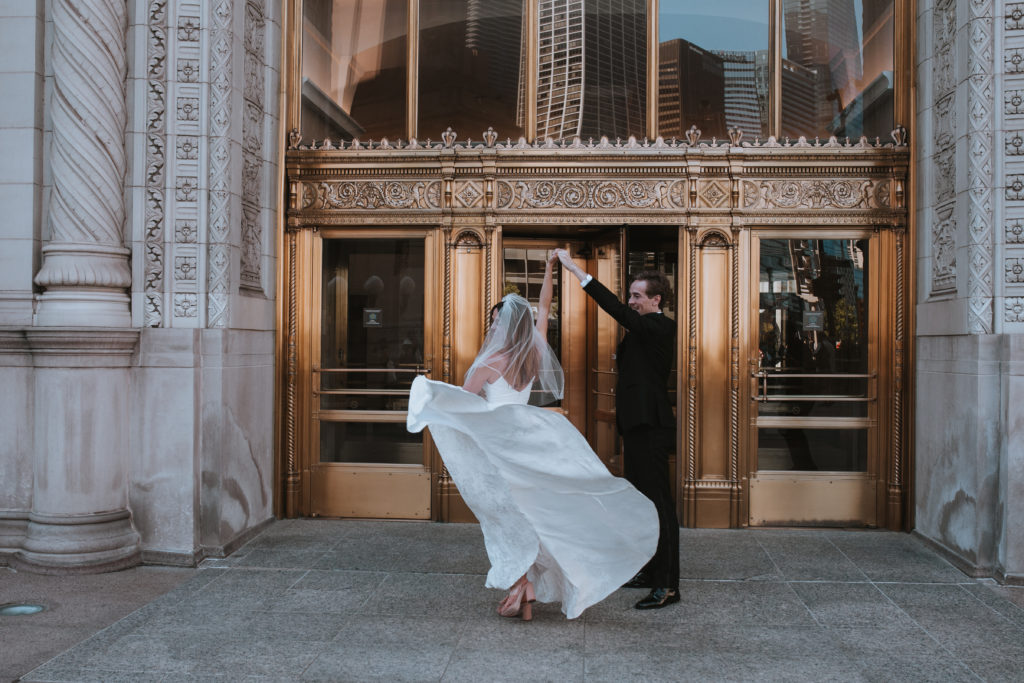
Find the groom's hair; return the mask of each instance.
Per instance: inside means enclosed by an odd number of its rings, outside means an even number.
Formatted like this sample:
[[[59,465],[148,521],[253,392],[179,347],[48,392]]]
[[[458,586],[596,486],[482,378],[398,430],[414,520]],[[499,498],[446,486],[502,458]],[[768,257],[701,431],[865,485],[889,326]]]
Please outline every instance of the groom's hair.
[[[643,280],[646,284],[646,293],[649,298],[653,298],[656,294],[661,296],[659,304],[660,309],[671,306],[673,302],[673,294],[671,282],[663,272],[655,270],[644,270],[632,277],[631,283]]]

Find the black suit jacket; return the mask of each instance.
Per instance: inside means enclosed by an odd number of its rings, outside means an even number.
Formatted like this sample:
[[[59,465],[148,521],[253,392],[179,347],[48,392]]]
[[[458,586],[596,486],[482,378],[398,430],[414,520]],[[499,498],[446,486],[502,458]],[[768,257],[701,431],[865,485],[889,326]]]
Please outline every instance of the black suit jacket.
[[[616,415],[619,431],[623,433],[640,426],[661,427],[675,427],[675,421],[668,394],[668,380],[671,370],[676,329],[675,321],[659,313],[641,314],[633,310],[597,280],[593,278],[584,289],[600,307],[628,331],[617,348],[616,359],[618,374],[616,393]]]

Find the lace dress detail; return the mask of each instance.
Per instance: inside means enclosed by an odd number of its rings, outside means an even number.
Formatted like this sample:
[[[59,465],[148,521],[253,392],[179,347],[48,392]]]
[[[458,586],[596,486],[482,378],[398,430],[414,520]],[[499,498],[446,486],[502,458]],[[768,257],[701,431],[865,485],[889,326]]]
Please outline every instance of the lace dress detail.
[[[507,590],[524,572],[534,584],[540,602],[560,602],[567,618],[575,618],[587,607],[607,597],[643,567],[655,551],[659,533],[658,520],[654,505],[625,480],[611,475],[573,425],[562,414],[527,405],[531,386],[518,391],[502,378],[484,386],[484,398],[454,386],[418,377],[411,388],[407,427],[413,433],[427,427],[461,495],[479,520],[491,566],[486,586]]]

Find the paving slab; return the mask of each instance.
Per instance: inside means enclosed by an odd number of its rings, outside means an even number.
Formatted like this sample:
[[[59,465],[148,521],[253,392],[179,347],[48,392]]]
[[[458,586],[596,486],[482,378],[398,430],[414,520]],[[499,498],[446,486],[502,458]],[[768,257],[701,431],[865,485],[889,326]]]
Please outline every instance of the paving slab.
[[[48,596],[55,608],[38,621],[0,622],[7,680],[64,682],[97,681],[665,681],[692,680],[733,681],[1024,681],[1024,612],[1011,589],[963,575],[911,535],[891,532],[831,530],[681,530],[681,603],[662,610],[638,611],[632,607],[645,591],[620,589],[575,620],[567,621],[557,605],[535,604],[533,622],[502,618],[495,611],[502,592],[484,587],[488,563],[477,525],[331,520],[290,520],[273,524],[229,558],[205,561],[200,568],[159,576],[153,567],[97,577],[39,577],[6,571],[0,596]],[[104,622],[95,622],[104,600],[117,607]],[[67,640],[49,638],[59,631]]]

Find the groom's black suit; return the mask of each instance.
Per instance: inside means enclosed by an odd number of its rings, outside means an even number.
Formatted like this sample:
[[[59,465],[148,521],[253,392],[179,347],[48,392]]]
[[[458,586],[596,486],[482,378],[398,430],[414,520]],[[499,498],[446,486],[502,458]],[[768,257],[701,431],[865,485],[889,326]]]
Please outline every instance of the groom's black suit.
[[[628,331],[617,348],[616,359],[618,374],[616,393],[616,416],[618,428],[623,440],[624,472],[626,479],[655,504],[659,518],[660,533],[657,551],[644,570],[654,587],[676,589],[679,582],[679,526],[671,493],[667,456],[673,447],[675,435],[675,420],[669,399],[667,387],[673,357],[676,323],[658,312],[642,315],[623,303],[595,278],[583,288],[600,307]]]

